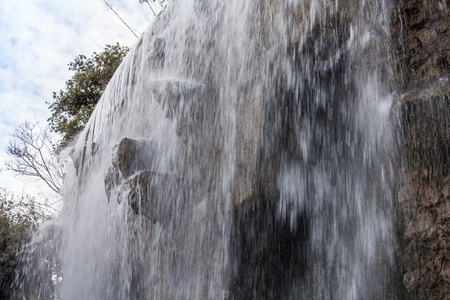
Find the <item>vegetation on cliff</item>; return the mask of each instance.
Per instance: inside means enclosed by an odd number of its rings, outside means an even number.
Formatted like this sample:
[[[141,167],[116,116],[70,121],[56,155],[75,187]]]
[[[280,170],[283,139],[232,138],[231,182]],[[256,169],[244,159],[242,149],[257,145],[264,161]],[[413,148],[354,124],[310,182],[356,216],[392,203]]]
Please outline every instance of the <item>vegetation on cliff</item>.
[[[103,92],[117,68],[130,49],[125,46],[120,46],[118,43],[114,45],[106,45],[103,51],[99,53],[94,52],[90,59],[84,55],[77,56],[73,62],[69,63],[69,70],[76,72],[66,83],[65,90],[60,90],[59,93],[54,92],[53,97],[53,102],[51,102],[49,108],[53,115],[48,119],[51,129],[62,135],[62,147],[70,141],[83,129]]]

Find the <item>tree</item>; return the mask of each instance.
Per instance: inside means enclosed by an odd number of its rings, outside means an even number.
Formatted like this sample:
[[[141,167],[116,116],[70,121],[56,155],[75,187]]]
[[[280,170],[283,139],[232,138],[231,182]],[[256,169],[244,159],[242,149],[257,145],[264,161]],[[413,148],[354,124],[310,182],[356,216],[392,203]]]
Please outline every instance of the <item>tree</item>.
[[[4,189],[0,189],[0,300],[7,299],[55,299],[55,290],[57,282],[53,279],[58,275],[60,266],[56,251],[59,246],[60,239],[57,230],[50,230],[48,224],[36,235],[38,224],[56,215],[58,211],[53,205],[61,200],[59,199],[52,203],[45,199],[38,201],[33,197],[29,196],[16,197]],[[49,128],[41,129],[37,123],[23,123],[13,134],[14,139],[5,150],[14,159],[6,163],[7,169],[12,171],[21,176],[26,176],[44,181],[53,191],[58,193],[62,185],[65,176],[64,167],[58,162],[57,145],[52,141]],[[46,252],[47,256],[43,258],[41,254]],[[29,280],[37,276],[38,280]],[[34,271],[28,275],[30,269]],[[52,252],[47,249],[54,249]]]
[[[107,85],[116,70],[130,49],[125,46],[120,46],[118,43],[114,45],[106,45],[103,51],[99,53],[94,52],[92,56],[88,58],[84,55],[77,56],[73,62],[69,63],[69,70],[76,72],[66,83],[66,88],[58,93],[53,92],[53,102],[49,104],[49,108],[52,114],[48,120],[52,130],[62,135],[63,138],[60,146],[64,147],[84,128],[89,118]]]
[[[59,94],[53,93],[53,101],[49,107],[53,115],[48,119],[50,128],[41,129],[37,123],[31,123],[27,122],[19,126],[12,135],[13,139],[6,149],[6,153],[13,159],[5,163],[7,170],[13,171],[17,175],[41,180],[52,190],[59,194],[65,176],[64,167],[60,164],[58,152],[83,129],[108,83],[130,48],[118,45],[106,45],[103,52],[93,54],[91,58],[81,55],[77,56],[74,62],[69,63],[69,69],[75,72],[72,78],[66,82],[66,91],[60,90]],[[62,135],[62,141],[58,144],[52,141],[50,129]]]
[[[49,219],[49,215],[41,205],[36,202],[35,198],[28,196],[16,197],[4,189],[0,189],[0,299],[11,299],[14,287],[13,286],[15,275],[20,262],[19,254],[24,246],[29,240],[32,233],[36,230],[39,223],[45,219]]]
[[[6,149],[6,153],[13,159],[5,163],[7,169],[13,171],[16,175],[23,176],[28,176],[32,178],[41,180],[51,189],[57,193],[59,193],[63,183],[65,175],[64,168],[59,162],[57,151],[57,145],[52,141],[50,133],[48,129],[41,129],[37,123],[30,123],[26,122],[18,127],[12,135],[13,139]]]

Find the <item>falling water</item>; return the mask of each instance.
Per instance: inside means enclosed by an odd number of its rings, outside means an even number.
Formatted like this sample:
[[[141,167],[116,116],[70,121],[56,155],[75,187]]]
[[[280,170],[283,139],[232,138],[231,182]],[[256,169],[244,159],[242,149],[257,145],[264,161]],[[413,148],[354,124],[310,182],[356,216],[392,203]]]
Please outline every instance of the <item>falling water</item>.
[[[43,298],[78,299],[387,299],[389,272],[392,261],[391,199],[387,181],[389,172],[382,155],[389,140],[388,114],[390,110],[389,23],[388,1],[330,1],[326,0],[252,1],[183,0],[172,2],[164,13],[146,31],[118,69],[75,146],[68,151],[72,161],[64,190],[64,207],[57,220],[44,226],[29,246],[24,275],[19,275],[22,293]]]

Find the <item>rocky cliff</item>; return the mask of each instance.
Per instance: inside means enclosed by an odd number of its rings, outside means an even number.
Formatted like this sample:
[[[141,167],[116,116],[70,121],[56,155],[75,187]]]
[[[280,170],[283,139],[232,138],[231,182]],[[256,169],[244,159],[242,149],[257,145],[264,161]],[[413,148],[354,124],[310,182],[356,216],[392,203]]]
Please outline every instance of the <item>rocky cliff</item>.
[[[449,171],[450,141],[450,28],[449,1],[435,1],[407,0],[399,2],[393,11],[394,17],[392,39],[398,60],[395,70],[400,109],[399,114],[399,124],[397,140],[400,146],[401,156],[398,173],[399,183],[398,200],[403,207],[406,218],[398,218],[397,222],[405,222],[404,238],[406,247],[402,255],[402,262],[405,269],[404,283],[414,299],[449,299],[450,295],[450,176]]]
[[[135,294],[150,294],[151,276],[138,280],[141,273],[151,269],[157,278],[160,291],[152,294],[163,298],[176,296],[178,282],[183,281],[190,293],[197,282],[208,282],[218,288],[213,292],[201,283],[196,295],[223,296],[234,299],[251,298],[327,297],[333,296],[351,297],[348,291],[337,290],[352,285],[351,281],[360,276],[377,284],[360,283],[359,289],[374,299],[387,296],[383,291],[391,288],[386,279],[385,261],[380,268],[358,262],[353,256],[362,251],[353,245],[365,239],[364,234],[387,244],[382,232],[372,231],[367,222],[359,234],[354,224],[369,219],[381,223],[386,221],[373,219],[378,215],[389,216],[378,208],[388,203],[365,208],[377,212],[358,215],[355,209],[361,188],[367,202],[381,197],[372,195],[372,190],[383,191],[377,155],[363,156],[369,148],[382,146],[369,144],[371,130],[359,126],[374,126],[378,119],[370,117],[378,107],[355,100],[367,96],[360,86],[373,84],[366,76],[371,73],[380,85],[372,97],[387,93],[389,86],[382,77],[394,76],[392,88],[397,96],[398,112],[391,115],[400,152],[396,157],[398,200],[402,207],[396,223],[405,222],[399,241],[406,243],[399,260],[404,270],[403,283],[414,299],[445,299],[450,292],[450,228],[449,205],[450,181],[448,172],[450,112],[449,35],[449,4],[442,1],[405,0],[391,3],[391,35],[389,41],[381,23],[374,22],[376,8],[366,8],[354,1],[316,8],[317,1],[306,1],[304,6],[284,6],[272,1],[251,5],[246,17],[250,25],[235,29],[231,24],[237,17],[217,21],[212,32],[201,23],[191,23],[180,41],[175,41],[161,28],[168,25],[169,19],[163,20],[146,44],[141,41],[135,48],[155,73],[177,68],[184,80],[163,79],[144,88],[165,111],[165,117],[174,123],[178,146],[175,161],[157,161],[168,150],[142,134],[145,139],[117,139],[112,161],[105,178],[106,193],[110,202],[128,203],[135,214],[145,218],[144,233],[161,229],[156,249],[161,253],[156,264],[164,271],[153,270],[155,262],[148,258],[135,260],[131,278]],[[209,4],[196,4],[193,9],[202,23],[215,8]],[[231,268],[217,273],[217,262],[206,258],[220,255],[227,253]],[[243,43],[245,50],[237,46],[224,50],[223,41],[214,31],[220,32],[235,43]],[[375,243],[378,260],[387,260],[389,255],[382,252],[380,243]],[[366,29],[375,37],[363,42]],[[231,223],[222,223],[220,213],[230,219]],[[183,49],[180,57],[172,51],[177,47]],[[214,271],[221,282],[212,282]],[[206,68],[197,68],[199,60]],[[370,270],[368,274],[358,268]]]
[[[449,141],[449,3],[442,1],[344,1],[300,0],[296,1],[182,0],[173,3],[142,36],[117,71],[70,154],[73,161],[64,190],[65,204],[57,225],[62,236],[57,256],[60,261],[57,290],[61,299],[402,299],[406,297],[397,286],[405,288],[417,299],[445,299],[449,293]],[[394,269],[394,204],[402,204],[397,215],[400,271]],[[33,299],[43,280],[36,271],[29,272]],[[49,252],[38,251],[37,261],[48,261]],[[402,278],[398,286],[394,272]],[[391,134],[393,126],[397,129],[393,140]],[[396,158],[389,162],[386,153]]]

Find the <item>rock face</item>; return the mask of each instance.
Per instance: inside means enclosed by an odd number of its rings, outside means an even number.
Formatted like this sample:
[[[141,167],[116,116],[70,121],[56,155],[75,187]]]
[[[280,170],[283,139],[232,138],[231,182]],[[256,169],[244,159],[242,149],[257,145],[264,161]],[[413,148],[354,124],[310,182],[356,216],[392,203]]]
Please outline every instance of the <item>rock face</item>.
[[[232,257],[236,257],[237,270],[231,279],[230,290],[231,299],[288,299],[292,288],[292,278],[300,279],[305,276],[306,264],[306,256],[297,254],[306,252],[308,238],[308,218],[304,215],[298,218],[299,226],[293,230],[276,216],[276,209],[271,202],[261,198],[261,196],[252,196],[235,209],[233,213],[235,224],[233,228],[232,237],[235,245],[232,250]],[[293,270],[287,273],[286,270]]]
[[[197,14],[188,26],[171,30],[190,30],[177,39],[159,27],[147,41],[138,44],[134,49],[154,72],[161,71],[165,77],[149,82],[145,75],[130,82],[142,80],[144,89],[130,93],[151,98],[138,99],[135,103],[143,106],[151,99],[164,108],[165,117],[175,126],[177,149],[176,158],[177,172],[172,174],[158,160],[166,152],[148,138],[138,140],[120,136],[104,181],[109,203],[131,207],[134,217],[147,226],[137,231],[146,233],[144,239],[149,250],[131,263],[135,267],[129,274],[131,282],[144,281],[134,289],[150,298],[161,299],[178,298],[178,293],[189,294],[194,298],[264,299],[359,298],[382,298],[386,296],[390,238],[385,231],[389,231],[389,210],[382,210],[383,204],[390,205],[387,197],[379,197],[377,193],[385,191],[376,149],[386,117],[379,105],[383,100],[378,91],[365,88],[379,82],[380,72],[371,60],[380,54],[378,44],[386,35],[372,19],[382,18],[375,6],[363,7],[355,1],[322,5],[315,1],[288,3],[251,1],[227,3],[194,1],[193,10]],[[230,19],[210,21],[212,15],[225,16]],[[133,128],[135,120],[129,120],[123,128]],[[144,137],[150,130],[144,126],[141,133]],[[176,77],[167,77],[166,73],[174,70]],[[375,32],[371,38],[363,39],[370,31]],[[171,26],[168,19],[162,28]],[[127,110],[120,108],[118,115]]]
[[[306,0],[296,1],[182,0],[174,2],[141,38],[115,74],[73,150],[74,169],[70,172],[62,220],[63,244],[61,252],[63,280],[58,288],[61,299],[395,299],[399,296],[392,278],[393,244],[391,187],[387,178],[399,177],[399,199],[409,219],[404,235],[407,245],[402,260],[405,269],[404,284],[416,299],[440,299],[449,294],[449,128],[449,3],[442,1],[340,1]],[[398,127],[399,154],[398,175],[389,171],[384,154],[390,145],[390,117]],[[393,88],[397,92],[399,114],[391,113]],[[393,61],[392,48],[398,52]]]
[[[394,4],[390,47],[398,52],[394,67],[395,89],[399,97],[401,126],[398,130],[403,168],[399,172],[399,199],[409,219],[404,236],[407,246],[401,260],[406,272],[402,282],[415,299],[444,299],[450,292],[450,179],[448,170],[450,114],[449,94],[450,26],[448,3],[412,0]],[[226,288],[226,295],[232,299],[290,297],[289,290],[304,277],[307,266],[306,255],[297,257],[294,253],[307,253],[311,221],[306,214],[296,215],[295,220],[296,226],[292,229],[276,215],[279,192],[276,184],[284,154],[293,162],[305,159],[297,155],[300,135],[289,121],[301,119],[294,105],[296,98],[307,99],[314,93],[313,88],[293,91],[280,72],[253,65],[257,72],[274,72],[274,76],[267,81],[242,83],[244,104],[240,104],[236,128],[238,145],[235,155],[235,171],[232,182],[232,217],[234,221],[230,237],[234,244],[230,249],[235,270],[229,274],[230,286]],[[170,192],[172,186],[188,192],[188,185],[197,185],[204,177],[203,173],[222,167],[225,159],[223,136],[212,131],[199,131],[195,129],[211,127],[220,109],[215,102],[219,83],[217,78],[209,77],[206,85],[169,81],[150,90],[157,102],[168,107],[167,118],[178,116],[177,134],[180,138],[182,151],[180,163],[197,167],[180,171],[179,178],[158,172],[158,162],[147,155],[164,151],[155,142],[125,138],[118,144],[111,168],[104,181],[108,197],[115,189],[117,199],[125,199],[136,214],[144,216],[153,224],[164,224],[173,217],[179,218],[181,224],[188,223],[189,216],[174,216],[166,201],[174,196],[180,197],[180,193]],[[344,49],[351,35],[352,17],[359,8],[355,2],[338,15],[330,13],[328,22],[311,27],[306,39],[301,41],[295,34],[289,37],[287,52],[298,59],[292,62],[298,72],[307,67],[301,59],[319,47],[320,51],[312,55],[310,62],[325,61],[338,49]],[[321,130],[330,131],[336,127],[349,128],[351,122],[334,115],[331,111],[338,111],[340,103],[333,99],[327,98],[328,107],[313,103],[303,104],[312,106],[311,124],[305,124],[314,128],[312,140],[317,154],[323,150]],[[341,74],[345,73],[350,54],[344,52],[330,71],[317,71],[314,75],[322,90],[336,89],[338,93],[351,98],[357,87],[342,82],[342,86],[329,84]],[[273,2],[269,2],[264,9],[261,47],[270,48],[273,36],[271,32],[276,25],[264,19],[270,19],[268,12],[279,7]],[[164,41],[156,38],[151,59],[153,68],[163,68],[165,62]],[[190,265],[193,260],[202,258],[173,250],[172,258],[164,257],[168,265]],[[264,84],[279,87],[274,91],[270,91],[269,95],[278,99],[278,103],[263,102],[257,97],[264,97]],[[201,198],[208,194],[217,183],[211,178],[194,193]],[[217,229],[209,233],[211,240],[208,247],[214,248],[223,237]],[[212,98],[211,103],[198,105],[194,101],[181,110],[180,103],[206,98]],[[338,132],[331,136],[331,147],[345,138]],[[279,63],[275,56],[268,59],[272,65]],[[303,16],[293,16],[299,27]],[[176,240],[178,249],[187,243]],[[323,35],[330,38],[325,40],[318,46]],[[166,191],[164,196],[158,195],[160,190]],[[340,156],[351,152],[349,147]],[[316,157],[312,167],[321,159]],[[122,196],[120,191],[127,191],[127,195]],[[278,145],[268,149],[267,144]],[[216,132],[224,129],[217,125]],[[284,113],[289,116],[282,122]],[[182,178],[190,178],[188,183]]]
[[[402,165],[399,175],[400,182],[398,198],[408,218],[404,235],[406,246],[402,259],[405,270],[404,283],[414,299],[448,299],[450,292],[450,184],[449,164],[450,154],[450,28],[449,1],[429,1],[409,0],[398,5],[394,23],[392,39],[399,55],[396,77],[400,100],[400,126],[397,139],[400,144]]]

